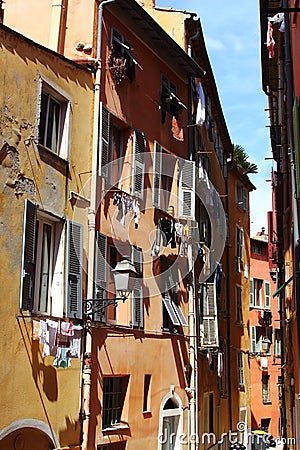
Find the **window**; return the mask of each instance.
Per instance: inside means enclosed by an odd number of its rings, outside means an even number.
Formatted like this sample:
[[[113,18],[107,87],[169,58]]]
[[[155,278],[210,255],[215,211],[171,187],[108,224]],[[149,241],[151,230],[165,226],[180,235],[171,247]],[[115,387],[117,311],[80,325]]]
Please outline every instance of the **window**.
[[[267,433],[269,432],[269,428],[271,419],[269,418],[262,418],[260,422],[261,422],[261,430],[265,431]]]
[[[125,152],[124,147],[127,140],[125,136],[125,129],[118,127],[115,123],[111,121],[111,116],[109,111],[103,103],[100,103],[100,124],[98,150],[98,174],[103,177],[110,186],[116,186],[120,188],[122,187],[122,172]]]
[[[270,402],[269,391],[269,380],[270,376],[267,374],[262,374],[262,400],[264,404]]]
[[[244,241],[244,234],[243,229],[238,226],[236,228],[236,249],[237,267],[237,271],[240,272],[241,272],[242,268],[243,257]]]
[[[244,356],[243,352],[238,352],[237,359],[238,357],[238,376],[239,388],[241,388],[243,389],[245,385],[244,374]]]
[[[177,331],[176,327],[183,326],[188,326],[187,321],[181,309],[179,304],[178,289],[178,268],[177,264],[172,261],[165,258],[161,258],[161,275],[162,305],[163,325],[163,329],[167,331]]]
[[[262,290],[263,280],[251,278],[250,281],[250,307],[259,308],[263,307],[262,306]]]
[[[236,286],[236,319],[239,324],[243,323],[242,303],[242,290],[241,286]]]
[[[38,106],[39,107],[37,120],[38,126],[37,135],[37,139],[40,145],[52,151],[62,158],[68,159],[69,154],[69,150],[71,123],[71,99],[61,88],[43,77],[40,77],[39,82],[39,93],[38,95],[40,99]]]
[[[200,307],[200,345],[203,347],[218,347],[219,343],[218,330],[217,307],[216,294],[216,287],[215,283],[204,283],[200,285],[199,297]]]
[[[274,357],[279,358],[281,357],[281,330],[279,329],[274,329]]]
[[[272,343],[272,328],[270,327],[266,327],[262,328],[262,327],[251,326],[251,352],[254,353],[258,353],[262,352],[262,341],[264,337],[268,337]],[[265,355],[270,355],[270,349],[268,351],[264,351]]]
[[[172,186],[175,177],[174,174],[177,159],[166,153],[161,145],[156,141],[154,143],[153,177],[153,183],[152,196],[153,206],[164,211],[167,211],[169,206]]]
[[[181,401],[178,395],[175,394],[173,395],[168,394],[163,400],[160,407],[160,425],[159,429],[158,450],[175,450],[181,448],[181,441],[183,426],[183,406]]]
[[[265,280],[264,283],[265,302],[265,307],[266,309],[270,309],[271,305],[270,304],[270,281]]]
[[[111,48],[108,59],[108,63],[112,77],[116,85],[118,85],[125,79],[133,80],[135,75],[135,64],[138,64],[136,60],[133,57],[132,52],[133,48],[130,42],[126,40],[124,36],[113,28],[111,31],[111,39],[110,46]]]
[[[236,189],[236,202],[239,207],[245,211],[248,209],[248,204],[247,191],[244,186],[238,183],[237,182]]]
[[[253,254],[262,255],[262,247],[258,245],[253,245],[252,248],[252,252]]]
[[[128,385],[129,380],[129,376],[121,376],[117,377],[104,377],[103,382],[103,401],[102,424],[102,429],[108,428],[121,422],[126,393]]]
[[[63,222],[41,211],[30,201],[25,200],[23,247],[20,304],[21,309],[54,316],[61,317],[66,313],[68,317],[82,318],[82,226],[73,222],[67,222],[66,230]],[[65,263],[67,269],[66,280],[66,285],[64,290],[64,274],[62,269]],[[65,233],[67,238],[66,255],[64,248]]]
[[[177,89],[176,85],[169,80],[166,76],[162,74],[161,77],[161,94],[160,92],[161,98],[161,120],[163,124],[166,119],[166,113],[169,113],[173,117],[178,118],[178,113],[182,111],[182,109],[187,107],[180,101],[177,95]]]
[[[208,448],[211,443],[210,440],[210,433],[214,433],[214,394],[213,392],[206,392],[205,394],[204,392],[203,402],[204,422],[203,426],[204,448]]]
[[[143,412],[149,412],[150,410],[150,393],[151,379],[151,375],[149,374],[145,374],[144,377],[144,387],[143,406]]]

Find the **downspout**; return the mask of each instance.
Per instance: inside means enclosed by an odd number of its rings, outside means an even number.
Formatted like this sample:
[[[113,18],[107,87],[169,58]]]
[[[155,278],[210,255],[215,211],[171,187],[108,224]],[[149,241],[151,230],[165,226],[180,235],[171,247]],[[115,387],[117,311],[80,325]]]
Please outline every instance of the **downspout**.
[[[100,93],[101,81],[101,59],[102,37],[103,6],[116,0],[107,0],[102,2],[98,6],[98,26],[97,39],[96,62],[95,80],[94,87],[94,102],[93,125],[92,156],[92,169],[90,189],[90,205],[88,213],[88,271],[87,294],[87,298],[93,298],[94,294],[94,272],[95,228],[97,204],[97,184],[98,179],[97,168],[99,132],[100,101],[101,97]],[[91,387],[92,363],[90,362],[83,366],[83,425],[82,450],[87,450],[90,439],[89,432],[90,425]],[[88,355],[92,354],[92,337],[91,330],[85,330],[85,354]]]
[[[296,182],[295,159],[294,138],[293,115],[293,103],[294,99],[293,84],[292,62],[291,51],[290,28],[289,12],[284,12],[285,30],[285,64],[287,87],[287,98],[288,116],[289,136],[290,148],[291,170],[292,199],[293,221],[293,241],[294,247],[293,252],[294,262],[293,260],[294,278],[294,296],[296,307],[297,333],[297,350],[299,354],[300,346],[300,260],[299,237],[298,210],[298,203],[296,193]],[[296,387],[299,391],[296,395],[296,403],[298,408],[300,397],[300,359],[298,354],[297,360],[298,382]],[[283,7],[284,9],[288,8],[289,4],[288,0],[283,0]],[[297,446],[299,449],[299,444],[297,441]]]
[[[194,264],[192,263],[189,269],[191,270],[193,283],[189,291],[189,332],[190,336],[189,341],[189,346],[190,362],[192,369],[190,388],[192,394],[189,400],[189,450],[195,450],[199,448],[199,405],[199,391],[198,393],[199,380],[197,351],[198,347],[197,342],[197,320],[196,313],[197,309],[196,304],[197,295],[195,274],[194,269]],[[192,125],[192,79],[190,76],[188,87],[188,123]],[[193,160],[194,138],[193,127],[189,127],[188,138],[188,155],[190,160]],[[198,29],[196,34],[190,37],[188,41],[188,54],[192,59],[192,41],[198,38],[200,34],[200,30]],[[190,251],[192,254],[192,245]]]

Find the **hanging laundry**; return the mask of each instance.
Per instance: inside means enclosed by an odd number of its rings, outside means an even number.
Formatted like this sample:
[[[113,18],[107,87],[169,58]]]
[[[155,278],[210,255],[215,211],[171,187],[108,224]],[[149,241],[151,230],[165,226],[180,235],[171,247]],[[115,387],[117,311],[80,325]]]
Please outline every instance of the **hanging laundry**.
[[[280,23],[279,31],[281,32],[285,32],[285,26],[284,17],[284,13],[277,13],[272,18],[268,18],[270,19],[268,20],[274,24],[276,24]]]
[[[115,192],[113,198],[113,205],[117,205],[118,209],[117,219],[118,219],[122,226],[124,226],[127,213],[130,212],[133,214],[134,218],[135,228],[137,229],[139,225],[140,217],[140,206],[138,201],[129,195],[125,193]]]
[[[184,141],[183,130],[183,129],[179,123],[178,123],[177,119],[173,116],[172,121],[172,127],[171,132],[172,130],[173,136],[174,138],[180,141]]]
[[[261,370],[264,372],[268,372],[268,358],[266,357],[262,357],[260,363]]]
[[[267,40],[267,47],[269,51],[269,58],[273,58],[275,54],[274,50],[275,42],[274,38],[273,37],[273,27],[271,22],[269,19],[268,23]]]
[[[198,101],[196,115],[196,125],[201,126],[205,121],[205,95],[202,86],[201,82],[199,82],[197,86],[197,93]]]
[[[73,334],[70,338],[70,342],[68,355],[72,358],[80,358],[81,350],[81,342],[82,326],[78,325],[73,325]]]
[[[156,238],[152,246],[151,255],[156,257],[160,251],[161,240],[164,247],[171,243],[171,248],[176,248],[175,229],[175,221],[165,218],[160,218],[158,221],[156,233]]]
[[[39,342],[40,336],[40,321],[34,320],[33,318],[32,323],[32,340],[38,340]]]
[[[57,352],[57,356],[55,358],[52,365],[58,368],[67,368],[71,366],[71,364],[70,357],[67,356],[68,350],[67,348],[63,348],[59,347]]]

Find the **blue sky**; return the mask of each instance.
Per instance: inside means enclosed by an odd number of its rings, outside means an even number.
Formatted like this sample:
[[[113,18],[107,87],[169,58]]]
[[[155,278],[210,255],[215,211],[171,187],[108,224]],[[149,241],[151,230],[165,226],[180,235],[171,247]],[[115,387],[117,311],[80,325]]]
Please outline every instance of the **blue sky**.
[[[251,175],[250,179],[257,189],[250,194],[250,205],[251,237],[263,227],[267,228],[267,211],[271,209],[271,186],[269,180],[271,176],[272,160],[264,160],[271,157],[268,122],[267,97],[262,91],[260,59],[260,37],[258,0],[213,0],[156,0],[156,6],[165,6],[197,13],[202,25],[206,45],[218,90],[225,118],[232,143],[241,145],[249,156],[249,161],[258,165],[258,174]]]

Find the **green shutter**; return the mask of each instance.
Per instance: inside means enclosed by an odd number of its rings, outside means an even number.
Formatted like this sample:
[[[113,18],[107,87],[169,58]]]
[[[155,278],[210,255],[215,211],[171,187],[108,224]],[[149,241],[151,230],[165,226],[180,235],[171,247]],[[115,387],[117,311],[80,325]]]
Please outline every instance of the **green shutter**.
[[[67,276],[66,297],[66,305],[67,317],[79,319],[82,318],[82,265],[83,253],[82,232],[83,228],[82,225],[74,222],[68,221],[67,224]]]
[[[20,301],[20,308],[23,310],[27,310],[32,311],[34,302],[34,293],[35,271],[35,253],[36,237],[37,227],[36,214],[37,208],[33,203],[26,199],[25,201],[24,216],[23,241],[23,248],[22,263],[21,278]]]

